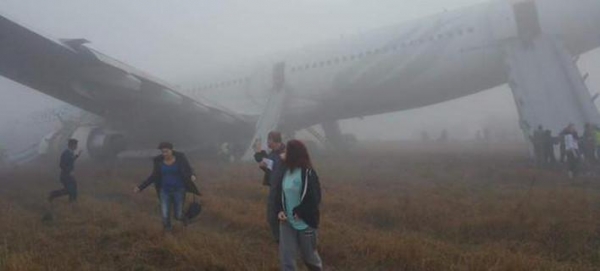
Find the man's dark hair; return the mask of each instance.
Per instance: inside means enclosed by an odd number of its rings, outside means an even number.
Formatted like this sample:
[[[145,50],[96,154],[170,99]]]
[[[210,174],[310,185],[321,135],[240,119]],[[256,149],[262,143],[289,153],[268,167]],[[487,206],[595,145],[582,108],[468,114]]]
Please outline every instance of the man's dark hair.
[[[68,140],[68,146],[74,146],[78,144],[78,140],[76,139],[72,139],[74,138]]]
[[[158,149],[168,149],[173,150],[173,144],[169,142],[161,142],[160,144],[159,142]]]
[[[280,132],[274,131],[270,131],[268,135],[268,139],[271,139],[273,142],[278,143],[282,143],[282,136]]]

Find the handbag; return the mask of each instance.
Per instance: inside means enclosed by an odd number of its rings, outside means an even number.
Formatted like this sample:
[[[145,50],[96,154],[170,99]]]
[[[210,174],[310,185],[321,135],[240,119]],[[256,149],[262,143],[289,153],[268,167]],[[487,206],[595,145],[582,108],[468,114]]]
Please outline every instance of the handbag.
[[[184,214],[187,221],[189,221],[197,217],[202,211],[202,207],[201,205],[197,200],[195,195],[193,198],[193,200],[189,205],[187,209]]]

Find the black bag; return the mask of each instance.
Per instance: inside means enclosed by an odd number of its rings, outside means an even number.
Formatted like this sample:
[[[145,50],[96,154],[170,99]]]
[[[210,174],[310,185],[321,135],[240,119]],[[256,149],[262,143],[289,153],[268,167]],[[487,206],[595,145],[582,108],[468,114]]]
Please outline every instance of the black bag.
[[[193,201],[188,207],[184,215],[185,215],[186,220],[189,221],[198,216],[201,212],[202,211],[202,207],[200,203],[198,202],[197,201],[195,196],[194,195]]]

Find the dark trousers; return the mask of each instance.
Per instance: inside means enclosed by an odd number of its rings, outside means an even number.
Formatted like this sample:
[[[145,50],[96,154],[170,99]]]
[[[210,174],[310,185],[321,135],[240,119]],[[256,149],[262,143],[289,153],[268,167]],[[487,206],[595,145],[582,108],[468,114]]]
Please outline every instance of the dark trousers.
[[[273,237],[276,242],[279,242],[280,233],[279,220],[277,216],[276,205],[277,203],[278,205],[278,201],[276,198],[276,190],[270,187],[267,204],[267,209],[266,216],[267,220],[271,233]]]
[[[76,201],[77,197],[77,184],[75,178],[70,174],[61,173],[60,178],[60,180],[63,186],[63,189],[56,190],[51,192],[50,195],[49,199],[52,200],[58,197],[60,197],[68,195],[69,197],[69,201],[72,202]]]
[[[568,169],[572,174],[575,178],[577,176],[578,172],[579,161],[579,157],[577,153],[574,151],[567,151],[567,155]]]

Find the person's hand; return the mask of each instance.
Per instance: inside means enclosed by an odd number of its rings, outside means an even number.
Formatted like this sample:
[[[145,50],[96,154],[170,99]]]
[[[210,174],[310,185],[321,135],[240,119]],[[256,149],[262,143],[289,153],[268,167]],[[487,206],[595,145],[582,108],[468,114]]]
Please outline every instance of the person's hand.
[[[267,165],[266,162],[262,161],[259,163],[259,168],[263,169],[267,169]]]
[[[194,182],[197,180],[196,176],[194,175],[191,176],[191,181]]]
[[[256,139],[253,145],[254,152],[255,151],[257,153],[262,151],[262,145],[260,139]]]
[[[287,217],[283,211],[281,211],[277,214],[279,215],[277,216],[280,221],[286,221],[287,219]]]
[[[133,192],[137,194],[138,193],[140,192],[140,188],[136,186],[135,188],[134,186]]]
[[[294,220],[298,221],[302,220],[298,215],[294,213]]]

